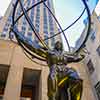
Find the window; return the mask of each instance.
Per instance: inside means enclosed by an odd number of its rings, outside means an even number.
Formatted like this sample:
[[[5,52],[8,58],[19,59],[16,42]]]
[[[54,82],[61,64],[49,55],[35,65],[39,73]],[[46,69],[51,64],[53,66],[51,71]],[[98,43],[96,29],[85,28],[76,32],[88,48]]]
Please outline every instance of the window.
[[[32,36],[32,32],[28,32],[28,36]]]
[[[0,38],[1,37],[3,38],[6,37],[6,34],[1,34]]]
[[[35,25],[36,30],[39,34],[40,24],[40,5],[38,5],[37,8],[36,16]]]
[[[34,19],[34,9],[32,9],[31,12],[31,20],[33,23]]]
[[[27,29],[30,31],[32,31],[32,28],[30,27]]]
[[[8,31],[8,27],[4,27],[4,30],[3,31],[7,32]]]
[[[100,16],[97,17],[100,22]]]
[[[39,34],[39,28],[36,28],[36,30]]]
[[[97,52],[100,57],[100,44],[99,46],[96,51],[97,51]]]
[[[38,28],[39,28],[39,24],[37,22],[35,26]]]
[[[90,74],[92,74],[94,71],[95,70],[93,64],[91,60],[89,60],[89,62],[87,64],[88,69]]]
[[[92,29],[91,32],[91,40],[94,41],[96,37],[96,31]]]
[[[96,32],[94,32],[91,36],[91,40],[93,40],[94,41],[96,37]]]
[[[98,100],[100,100],[100,80],[95,86],[96,93],[98,98]]]
[[[50,29],[50,31],[54,31],[54,27],[51,26]]]
[[[48,37],[48,35],[44,35],[44,39],[47,39]],[[48,40],[47,40],[45,42],[48,46]]]
[[[2,97],[4,94],[6,84],[9,71],[10,66],[0,64],[0,100],[3,100]]]
[[[14,38],[14,33],[11,32],[9,36],[11,40],[12,39]]]
[[[27,28],[22,26],[22,31],[25,31],[26,29]]]
[[[54,33],[52,30],[50,33],[51,36],[55,34]]]
[[[12,20],[12,16],[9,16],[8,19],[9,22],[13,21]]]
[[[46,30],[42,31],[46,34],[48,34],[48,31]]]
[[[23,21],[23,25],[26,25],[27,24],[26,21]]]
[[[55,43],[55,39],[53,37],[51,41],[51,46],[54,47]]]
[[[35,2],[35,0],[32,0],[32,4],[36,3]]]

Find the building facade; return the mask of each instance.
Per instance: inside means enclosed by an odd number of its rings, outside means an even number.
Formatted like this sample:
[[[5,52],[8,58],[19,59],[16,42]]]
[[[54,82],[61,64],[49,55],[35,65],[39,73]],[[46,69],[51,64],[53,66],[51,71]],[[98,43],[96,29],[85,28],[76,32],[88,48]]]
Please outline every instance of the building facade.
[[[84,63],[86,67],[87,72],[90,78],[91,83],[93,91],[95,96],[95,100],[99,100],[100,98],[100,76],[99,74],[100,70],[99,65],[100,67],[100,25],[99,16],[98,18],[95,12],[93,12],[93,15],[91,17],[91,28],[89,37],[86,43],[86,47],[89,54],[87,55],[84,61]],[[83,33],[81,37],[81,38],[78,39],[77,43],[76,41],[76,45],[80,45],[81,42],[83,37],[84,37],[86,32],[84,31],[83,32]],[[86,24],[88,23],[86,21],[85,25]],[[85,30],[86,30],[87,26],[87,25],[86,26]]]
[[[99,21],[97,16],[95,12],[94,12],[91,19],[92,19],[91,27],[92,25],[91,30],[91,32],[88,40],[86,44],[86,47],[89,53],[89,56],[88,54],[85,60],[85,63],[87,67],[87,70],[91,80],[92,85],[96,99],[96,100],[100,100],[100,73],[99,75],[100,71],[100,21]]]
[[[47,93],[47,78],[49,73],[49,69],[45,62],[37,61],[40,64],[33,62],[24,55],[23,51],[20,46],[16,43],[11,42],[9,39],[9,29],[11,24],[12,18],[12,13],[13,7],[12,5],[16,2],[13,0],[10,4],[5,14],[5,15],[0,22],[0,99],[3,100],[48,100]],[[30,17],[35,26],[38,33],[40,33],[41,37],[45,39],[51,35],[51,36],[58,31],[57,26],[53,20],[52,16],[51,15],[43,5],[44,4],[41,4],[31,10],[28,14]],[[74,67],[78,72],[80,76],[83,80],[83,91],[82,100],[95,100],[95,98],[89,77],[85,68],[85,64],[82,62],[80,62],[80,63],[68,65],[69,66]],[[25,17],[22,17],[17,24],[16,24],[21,33],[23,34],[33,41],[34,41],[37,43],[39,42],[36,37],[33,33],[26,20],[25,21]],[[28,9],[31,5],[39,1],[40,0],[24,0],[22,1],[26,4],[25,5],[24,7]],[[51,47],[54,45],[55,38],[51,38],[53,39],[45,42]],[[47,4],[52,10],[54,12],[53,6],[53,2],[50,0],[48,0]],[[18,6],[16,14],[16,18],[19,16],[21,11],[20,6]],[[11,38],[16,41],[13,33],[11,33]],[[59,36],[55,39],[57,39],[61,40],[60,36]]]

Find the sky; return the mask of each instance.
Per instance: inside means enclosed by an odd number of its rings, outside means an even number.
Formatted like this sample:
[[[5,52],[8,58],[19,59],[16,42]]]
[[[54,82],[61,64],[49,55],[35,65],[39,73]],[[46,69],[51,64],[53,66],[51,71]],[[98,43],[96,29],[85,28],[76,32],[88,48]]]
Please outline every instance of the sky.
[[[85,6],[83,4],[82,0],[68,0],[66,3],[66,0],[53,0],[54,4],[55,12],[55,14],[59,22],[63,29],[64,29],[77,19],[80,15],[83,10],[84,10]],[[65,32],[67,39],[68,40],[71,47],[74,47],[76,42],[79,38],[79,37],[83,31],[85,27],[85,24],[83,22],[85,18],[86,20],[87,16],[87,12],[85,12],[79,21],[66,31]],[[88,5],[91,10],[90,12],[92,13],[93,9],[94,8],[96,3],[98,0],[93,0],[95,1],[91,0],[86,0],[89,1]],[[64,47],[67,47],[66,40],[64,39],[64,35],[62,34],[63,41],[64,45]],[[99,2],[100,4],[100,1]],[[100,8],[100,5],[99,6]]]
[[[84,8],[84,6],[81,1],[82,0],[67,0],[67,3],[66,0],[53,0],[54,5],[55,9],[55,13],[57,18],[58,19],[60,24],[61,24],[62,28],[64,29],[71,24],[74,20],[78,18],[79,14],[80,15]],[[76,41],[76,39],[78,39],[80,32],[81,34],[84,28],[83,21],[83,17],[86,16],[86,11],[85,13],[81,19],[80,19],[78,23],[77,23],[65,32],[66,35],[70,44],[72,45],[70,46],[74,46]],[[9,2],[10,4],[11,0],[0,0],[0,16],[3,16],[6,10],[9,5]],[[97,15],[99,15],[100,11],[100,0],[99,1],[99,2],[96,8]],[[86,0],[90,2],[91,8],[95,5],[92,5],[95,3],[92,3],[96,1],[94,0]],[[65,41],[63,38],[64,41],[65,43]],[[61,36],[63,37],[63,35]]]
[[[0,0],[0,15],[3,16],[5,12],[7,9],[7,8],[9,5],[11,1],[12,0]]]
[[[0,0],[0,15],[2,15],[3,16],[10,2],[11,2],[11,0]],[[100,12],[100,0],[99,1],[97,8],[96,7],[97,15]],[[71,1],[71,0],[68,0],[68,1]],[[77,1],[77,0],[74,0],[74,1]],[[56,1],[56,0],[53,0]],[[59,1],[60,1],[60,0]],[[61,0],[62,1],[62,0]],[[72,0],[73,1],[73,0]]]

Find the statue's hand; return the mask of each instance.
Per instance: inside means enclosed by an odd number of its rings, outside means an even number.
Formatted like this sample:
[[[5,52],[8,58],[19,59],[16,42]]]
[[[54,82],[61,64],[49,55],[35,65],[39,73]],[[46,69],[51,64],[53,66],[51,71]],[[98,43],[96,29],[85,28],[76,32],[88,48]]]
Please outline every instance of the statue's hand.
[[[89,54],[86,48],[87,47],[85,47],[81,49],[78,54],[83,58],[88,54]]]

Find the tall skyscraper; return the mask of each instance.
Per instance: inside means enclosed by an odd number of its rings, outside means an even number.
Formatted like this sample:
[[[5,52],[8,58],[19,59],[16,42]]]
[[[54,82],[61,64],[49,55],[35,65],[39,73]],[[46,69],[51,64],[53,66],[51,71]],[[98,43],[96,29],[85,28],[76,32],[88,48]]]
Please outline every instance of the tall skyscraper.
[[[41,4],[40,4],[33,8],[28,12],[28,16],[29,16],[36,29],[37,33],[39,33],[43,40],[44,39],[45,39],[51,36],[52,36],[58,32],[58,29],[54,19],[52,16],[52,15],[44,5],[43,3]],[[21,16],[23,17],[16,23],[16,25],[18,28],[20,32],[33,41],[37,43],[38,42],[39,42],[35,35],[34,34],[31,28],[27,22],[27,19],[26,21],[25,16]],[[13,6],[15,4],[16,0],[13,0],[10,4],[5,14],[6,19],[5,24],[3,27],[2,31],[0,35],[0,38],[7,39],[9,39],[9,30],[12,22],[12,18]],[[25,9],[27,9],[38,2],[40,2],[40,0],[21,0]],[[18,4],[16,11],[15,19],[19,17],[20,16],[22,12],[20,4]],[[46,5],[50,8],[53,13],[54,13],[53,2],[54,1],[48,0],[46,1]],[[55,42],[55,38],[51,38],[51,39],[45,41],[46,44],[50,46],[53,46]],[[57,39],[61,40],[60,34],[59,36],[56,36],[56,41]],[[11,33],[11,38],[14,39],[14,35],[15,34]]]

